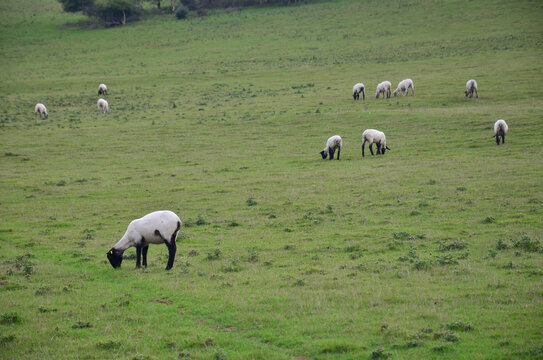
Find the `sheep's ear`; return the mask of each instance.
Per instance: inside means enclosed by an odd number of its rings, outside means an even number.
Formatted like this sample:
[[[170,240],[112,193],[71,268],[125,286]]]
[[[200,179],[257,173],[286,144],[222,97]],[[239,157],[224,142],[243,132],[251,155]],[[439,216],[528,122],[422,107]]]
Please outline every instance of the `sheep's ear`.
[[[109,254],[112,255],[113,253],[112,249],[111,251],[110,249]]]
[[[387,145],[386,148],[387,150],[391,150]]]

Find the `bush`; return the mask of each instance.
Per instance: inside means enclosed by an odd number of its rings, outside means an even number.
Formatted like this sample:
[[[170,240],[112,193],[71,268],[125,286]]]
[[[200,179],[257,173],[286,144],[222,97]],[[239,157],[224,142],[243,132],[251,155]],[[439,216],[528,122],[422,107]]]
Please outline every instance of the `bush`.
[[[184,6],[180,6],[177,10],[175,14],[176,18],[179,20],[185,19],[187,17],[189,10],[188,8]]]

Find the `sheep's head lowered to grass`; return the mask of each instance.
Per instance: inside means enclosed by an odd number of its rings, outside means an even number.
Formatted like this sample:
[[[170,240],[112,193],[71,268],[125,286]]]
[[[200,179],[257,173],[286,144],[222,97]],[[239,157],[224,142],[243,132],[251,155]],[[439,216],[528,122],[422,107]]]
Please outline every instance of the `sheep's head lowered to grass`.
[[[113,268],[119,268],[121,265],[123,259],[122,254],[123,256],[123,252],[113,248],[107,253],[107,257],[109,261]]]

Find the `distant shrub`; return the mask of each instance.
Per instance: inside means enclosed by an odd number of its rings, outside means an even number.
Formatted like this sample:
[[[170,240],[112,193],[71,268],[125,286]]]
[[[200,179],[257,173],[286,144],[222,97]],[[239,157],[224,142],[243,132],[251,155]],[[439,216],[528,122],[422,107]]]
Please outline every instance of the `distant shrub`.
[[[372,352],[370,356],[371,359],[387,359],[392,355],[389,353],[385,352],[385,350],[381,347],[373,351]]]
[[[492,216],[488,216],[481,222],[486,224],[493,223],[495,222],[495,218],[492,217]]]
[[[246,204],[249,206],[253,206],[257,205],[257,202],[251,197],[250,197],[246,200]]]
[[[72,328],[75,329],[91,328],[93,326],[89,323],[91,322],[82,322],[80,321],[73,325],[72,324]]]
[[[438,264],[443,266],[448,265],[454,265],[458,264],[458,262],[456,259],[455,260],[451,254],[446,254],[448,255],[440,256],[436,256],[436,261]]]
[[[464,241],[460,240],[456,240],[456,241],[449,243],[439,242],[439,250],[442,251],[459,250],[463,249],[467,247],[467,245]]]
[[[247,261],[250,262],[254,263],[259,261],[259,256],[255,249],[250,249],[249,248],[248,253]]]
[[[208,260],[215,260],[220,258],[221,254],[222,253],[220,249],[216,249],[212,252],[208,252],[206,258]]]
[[[186,18],[189,12],[189,10],[188,8],[184,6],[180,6],[176,11],[175,15],[178,20],[181,20]]]
[[[516,248],[524,250],[530,252],[537,252],[541,250],[540,242],[537,240],[532,240],[529,236],[525,235],[523,235],[521,239],[517,241],[513,240],[513,247]]]

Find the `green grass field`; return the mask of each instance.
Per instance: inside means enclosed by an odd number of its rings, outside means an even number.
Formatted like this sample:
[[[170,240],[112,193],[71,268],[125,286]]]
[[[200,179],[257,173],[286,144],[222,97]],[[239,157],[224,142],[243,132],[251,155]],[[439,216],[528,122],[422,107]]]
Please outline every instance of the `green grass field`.
[[[543,342],[543,3],[539,1],[478,1],[450,0],[368,1],[342,0],[287,7],[216,11],[205,17],[180,21],[164,15],[110,29],[81,26],[82,15],[64,14],[55,0],[0,0],[0,359],[542,359]],[[127,250],[122,267],[115,271],[106,260],[106,252],[123,234],[129,221],[161,208],[175,211],[185,223],[178,237],[178,254],[173,269],[166,273],[167,246],[150,245],[148,269],[135,270],[135,249]],[[360,157],[361,134],[366,127],[385,131],[390,151],[381,157]],[[415,80],[415,96],[375,100],[376,84],[387,79],[395,85],[405,77]],[[322,160],[319,154],[329,136],[341,134],[344,145],[340,161]],[[492,124],[502,117],[510,125],[505,145],[495,146]],[[108,84],[110,113],[102,115],[95,106],[100,82]],[[465,82],[473,77],[479,82],[479,100],[464,97]],[[356,81],[366,84],[366,101],[353,102],[351,90]],[[47,120],[35,119],[33,108],[42,101],[51,113]]]

